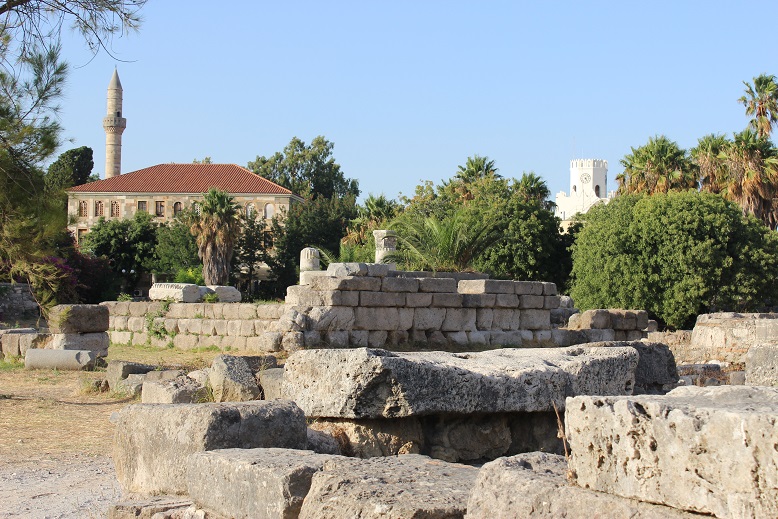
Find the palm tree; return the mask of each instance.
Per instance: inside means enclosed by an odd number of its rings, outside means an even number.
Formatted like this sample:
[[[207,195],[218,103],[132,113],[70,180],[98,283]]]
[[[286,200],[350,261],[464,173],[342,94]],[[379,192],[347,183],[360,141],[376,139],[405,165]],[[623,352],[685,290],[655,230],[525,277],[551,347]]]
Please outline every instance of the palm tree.
[[[551,193],[545,181],[538,175],[533,172],[524,172],[519,180],[514,185],[516,191],[521,199],[527,203],[537,203],[542,207],[548,210],[553,210],[555,203],[548,200]]]
[[[646,145],[636,148],[631,148],[632,153],[626,155],[620,162],[625,169],[622,175],[616,177],[620,185],[619,189],[620,193],[645,193],[650,194],[693,189],[697,188],[697,180],[694,175],[692,166],[685,150],[681,149],[676,142],[669,140],[665,135],[651,137]]]
[[[772,130],[772,125],[778,121],[778,84],[774,75],[762,74],[754,78],[754,82],[753,86],[747,82],[743,82],[746,87],[745,91],[746,95],[742,96],[738,101],[745,106],[747,115],[752,117],[748,126],[757,132],[758,137],[769,137]]]
[[[710,134],[698,139],[698,145],[690,150],[690,154],[693,161],[699,171],[699,180],[701,191],[705,192],[718,193],[722,191],[727,175],[727,169],[720,155],[732,142],[724,135]]]
[[[472,157],[468,157],[464,166],[459,165],[455,178],[468,182],[472,182],[481,178],[492,176],[499,177],[494,161],[485,156],[481,156],[477,154]]]
[[[207,193],[203,194],[203,200],[200,206],[200,214],[195,216],[189,231],[195,236],[198,249],[198,255],[203,262],[203,276],[205,285],[225,285],[228,281],[230,265],[234,248],[241,231],[242,212],[239,206],[229,194],[212,187]]]
[[[400,211],[400,204],[395,200],[389,199],[383,194],[377,196],[369,194],[362,205],[357,206],[358,215],[355,219],[351,220],[347,229],[347,233],[342,242],[347,245],[358,245],[367,243],[369,240],[369,233],[376,229],[385,222],[387,222],[395,217]]]

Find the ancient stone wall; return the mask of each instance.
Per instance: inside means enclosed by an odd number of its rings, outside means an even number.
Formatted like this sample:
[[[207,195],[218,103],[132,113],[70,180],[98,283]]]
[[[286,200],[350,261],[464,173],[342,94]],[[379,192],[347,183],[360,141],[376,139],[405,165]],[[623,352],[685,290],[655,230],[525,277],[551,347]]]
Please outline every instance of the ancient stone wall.
[[[39,314],[39,308],[30,291],[29,286],[25,283],[0,283],[0,320],[10,322],[19,319],[37,318]]]
[[[699,315],[692,333],[690,344],[681,352],[675,352],[679,363],[697,363],[715,361],[730,363],[745,363],[747,353],[753,344],[778,344],[778,314],[750,314],[728,313],[715,313]]]

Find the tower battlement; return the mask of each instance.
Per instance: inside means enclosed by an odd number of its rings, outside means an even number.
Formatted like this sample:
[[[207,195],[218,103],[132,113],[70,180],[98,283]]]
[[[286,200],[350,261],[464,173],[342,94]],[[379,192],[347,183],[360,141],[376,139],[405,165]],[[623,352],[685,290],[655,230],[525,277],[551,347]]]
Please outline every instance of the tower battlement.
[[[570,169],[591,168],[608,168],[608,164],[607,160],[597,159],[575,159],[570,161]]]

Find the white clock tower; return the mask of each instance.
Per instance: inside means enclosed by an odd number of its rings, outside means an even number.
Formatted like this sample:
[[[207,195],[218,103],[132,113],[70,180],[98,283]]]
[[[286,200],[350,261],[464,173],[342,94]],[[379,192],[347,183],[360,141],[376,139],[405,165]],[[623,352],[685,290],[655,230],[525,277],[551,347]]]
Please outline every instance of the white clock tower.
[[[595,203],[607,202],[607,178],[608,164],[606,160],[594,159],[575,159],[570,162],[570,194],[563,192],[556,194],[556,215],[564,221],[570,220],[576,213],[586,213]]]

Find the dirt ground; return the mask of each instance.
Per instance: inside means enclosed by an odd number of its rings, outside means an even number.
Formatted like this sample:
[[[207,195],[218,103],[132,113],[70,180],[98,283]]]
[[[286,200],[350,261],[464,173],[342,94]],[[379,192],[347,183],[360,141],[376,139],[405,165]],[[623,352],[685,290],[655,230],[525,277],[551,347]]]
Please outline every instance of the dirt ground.
[[[27,371],[17,364],[2,362],[0,368],[0,518],[104,518],[109,505],[122,497],[111,459],[113,425],[110,421],[111,415],[132,401],[110,393],[93,391],[94,382],[105,377],[104,371],[74,372],[51,370]],[[182,352],[177,350],[111,346],[109,359],[130,360],[165,366],[171,365],[201,367],[209,364],[218,351]]]

